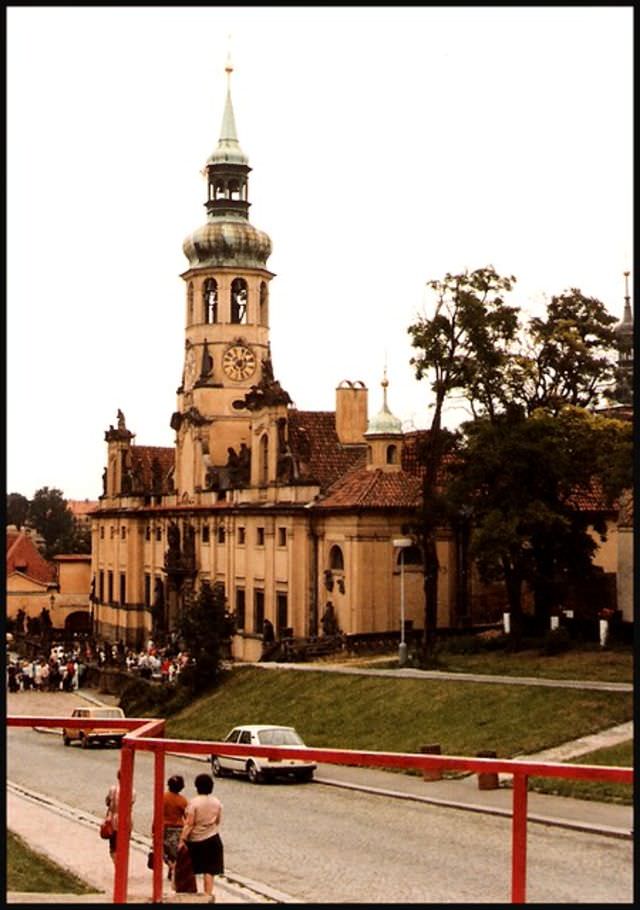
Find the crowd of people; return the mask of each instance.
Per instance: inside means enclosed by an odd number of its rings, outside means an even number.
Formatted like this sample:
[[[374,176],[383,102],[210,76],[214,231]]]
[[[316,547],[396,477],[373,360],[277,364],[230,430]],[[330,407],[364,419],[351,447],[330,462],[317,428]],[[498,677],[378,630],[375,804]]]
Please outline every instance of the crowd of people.
[[[9,692],[34,691],[75,691],[83,684],[89,665],[119,668],[145,679],[157,681],[163,684],[173,684],[190,659],[188,652],[179,650],[174,641],[163,647],[157,646],[150,638],[144,647],[137,649],[126,647],[122,641],[112,643],[105,641],[97,643],[87,638],[64,644],[52,644],[34,657],[28,658],[9,653],[6,668],[6,687]]]

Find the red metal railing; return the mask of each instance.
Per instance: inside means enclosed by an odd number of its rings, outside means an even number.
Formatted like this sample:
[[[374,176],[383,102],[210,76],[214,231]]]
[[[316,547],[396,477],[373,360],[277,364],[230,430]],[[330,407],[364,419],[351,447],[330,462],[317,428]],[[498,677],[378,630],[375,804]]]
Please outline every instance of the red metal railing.
[[[526,898],[527,786],[529,776],[534,776],[633,784],[634,773],[632,768],[439,755],[291,747],[259,746],[195,740],[173,740],[164,738],[165,719],[127,718],[117,720],[117,726],[131,730],[123,739],[120,763],[119,825],[116,852],[113,903],[127,903],[128,864],[131,829],[131,802],[135,750],[149,751],[154,754],[153,844],[154,858],[152,902],[160,902],[162,897],[162,868],[164,764],[166,753],[241,756],[246,754],[269,758],[303,758],[330,764],[408,769],[427,771],[463,770],[476,773],[505,773],[513,775],[511,903],[524,903]],[[87,718],[15,716],[7,717],[8,726],[81,728],[87,726]],[[91,719],[91,726],[97,728],[113,727],[113,719]]]

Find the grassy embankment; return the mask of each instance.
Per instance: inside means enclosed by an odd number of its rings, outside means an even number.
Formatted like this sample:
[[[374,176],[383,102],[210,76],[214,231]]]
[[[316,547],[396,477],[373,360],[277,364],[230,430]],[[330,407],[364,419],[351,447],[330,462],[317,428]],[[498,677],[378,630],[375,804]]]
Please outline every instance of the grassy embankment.
[[[237,667],[225,676],[220,686],[168,719],[167,736],[179,738],[220,740],[237,723],[269,722],[295,725],[309,746],[385,751],[418,752],[422,743],[440,743],[443,754],[472,756],[479,750],[493,749],[500,758],[536,752],[633,719],[633,694],[561,688],[367,676]],[[576,662],[577,653],[539,659],[533,655],[520,665],[522,675],[550,676],[555,673],[564,678],[605,678],[627,676],[631,667],[631,654],[593,653]],[[534,789],[588,798],[631,803],[632,794],[629,786],[532,779]],[[632,744],[573,760],[580,763],[633,765]],[[493,655],[482,655],[485,673],[499,673],[507,655],[501,654],[497,665]],[[471,673],[470,661],[456,656],[450,660]]]
[[[7,835],[7,864],[6,891],[15,892],[70,894],[83,894],[98,893],[93,888],[43,855],[30,849],[19,836],[9,831]]]

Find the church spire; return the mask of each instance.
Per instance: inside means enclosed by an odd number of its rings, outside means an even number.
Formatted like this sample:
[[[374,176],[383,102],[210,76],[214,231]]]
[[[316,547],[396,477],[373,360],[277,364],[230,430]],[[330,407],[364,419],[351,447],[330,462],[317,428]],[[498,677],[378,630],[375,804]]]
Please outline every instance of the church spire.
[[[205,168],[207,179],[207,200],[205,204],[209,218],[232,217],[247,219],[249,206],[248,197],[248,175],[251,169],[248,165],[248,158],[240,146],[238,139],[231,93],[231,75],[234,70],[229,56],[225,68],[227,76],[227,90],[218,143],[214,151],[207,160]]]

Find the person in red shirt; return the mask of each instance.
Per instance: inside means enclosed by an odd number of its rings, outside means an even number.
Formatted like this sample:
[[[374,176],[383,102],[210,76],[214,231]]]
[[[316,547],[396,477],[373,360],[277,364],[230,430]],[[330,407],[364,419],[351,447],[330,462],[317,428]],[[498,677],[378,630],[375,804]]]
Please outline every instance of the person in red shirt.
[[[169,867],[168,876],[169,880],[173,880],[177,855],[178,842],[182,831],[187,803],[187,799],[180,794],[185,785],[183,777],[179,775],[172,775],[167,782],[168,789],[163,796],[163,846],[164,860]]]

